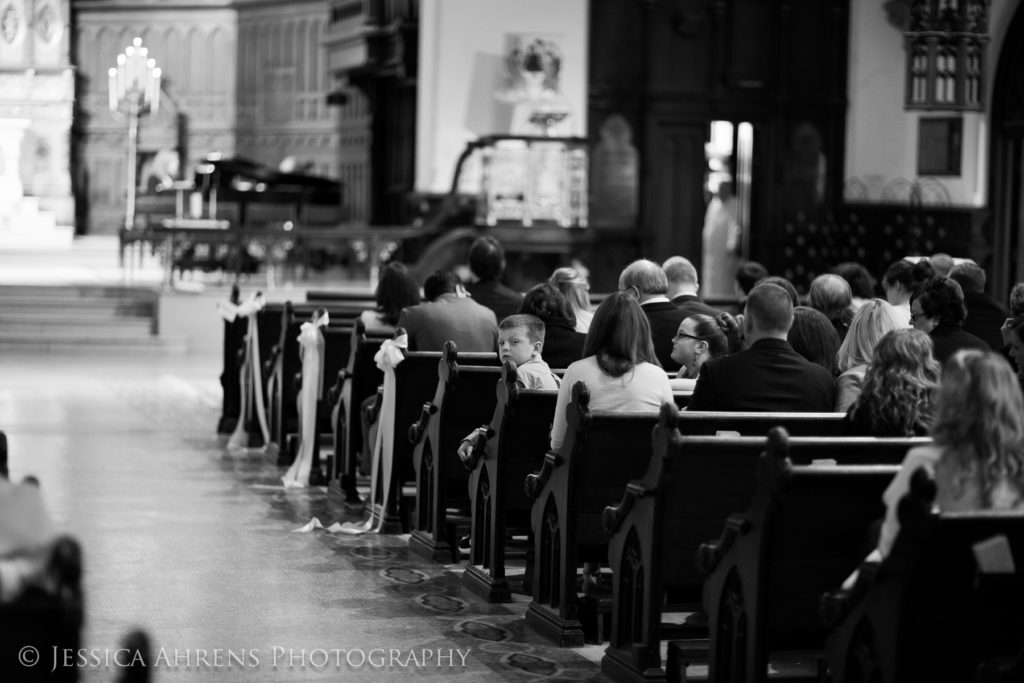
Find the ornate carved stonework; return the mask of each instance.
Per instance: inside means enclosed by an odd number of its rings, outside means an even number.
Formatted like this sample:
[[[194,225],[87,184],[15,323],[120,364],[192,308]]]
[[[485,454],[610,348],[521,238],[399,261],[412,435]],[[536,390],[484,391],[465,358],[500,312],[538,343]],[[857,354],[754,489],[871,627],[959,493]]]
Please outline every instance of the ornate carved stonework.
[[[45,43],[50,43],[57,38],[60,32],[60,25],[58,16],[54,7],[50,4],[44,4],[38,11],[36,15],[36,29],[39,36]]]
[[[13,43],[18,34],[20,26],[20,16],[15,5],[8,5],[0,16],[0,34],[8,44]]]

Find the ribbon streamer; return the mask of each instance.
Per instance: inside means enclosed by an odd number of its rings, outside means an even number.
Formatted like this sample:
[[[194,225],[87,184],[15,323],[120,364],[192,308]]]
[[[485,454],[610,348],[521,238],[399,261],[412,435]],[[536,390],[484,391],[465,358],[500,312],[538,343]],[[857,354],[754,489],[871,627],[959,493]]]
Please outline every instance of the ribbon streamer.
[[[319,328],[325,327],[330,322],[325,312],[314,321],[302,323],[298,337],[300,354],[302,359],[301,386],[297,399],[300,430],[300,443],[298,456],[282,479],[285,488],[301,488],[307,486],[312,463],[314,447],[319,436],[317,429],[317,405],[322,393],[322,366],[324,351],[324,340]]]
[[[249,300],[238,305],[222,302],[219,307],[225,320],[232,322],[241,317],[248,319],[245,355],[240,374],[241,404],[238,421],[235,430],[228,440],[227,447],[234,449],[247,447],[249,440],[245,425],[250,406],[254,405],[258,422],[265,444],[269,443],[269,430],[265,409],[258,329],[258,312],[264,308],[265,301],[261,293],[256,293]]]
[[[396,390],[395,368],[404,360],[403,350],[408,349],[408,334],[403,334],[392,340],[385,340],[374,357],[375,364],[384,372],[383,396],[381,409],[378,418],[376,437],[373,448],[370,496],[370,517],[362,523],[346,523],[331,531],[350,534],[378,533],[383,524],[388,504],[393,463],[394,441],[395,398]],[[379,507],[380,512],[377,516],[376,495],[378,480],[382,480],[382,500]]]

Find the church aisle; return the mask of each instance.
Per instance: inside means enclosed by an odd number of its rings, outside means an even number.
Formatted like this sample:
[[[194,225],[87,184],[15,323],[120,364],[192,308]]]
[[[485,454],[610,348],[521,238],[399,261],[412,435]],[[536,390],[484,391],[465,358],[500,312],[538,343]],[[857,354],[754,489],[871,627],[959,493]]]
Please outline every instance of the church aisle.
[[[213,432],[220,412],[219,359],[212,356],[137,358],[10,356],[0,359],[0,428],[9,435],[11,480],[31,474],[40,478],[44,498],[59,527],[78,537],[84,549],[86,612],[84,681],[115,680],[116,663],[106,663],[126,631],[139,626],[151,634],[156,681],[385,679],[408,674],[440,680],[601,680],[598,661],[604,646],[569,651],[552,647],[524,629],[525,602],[489,606],[461,589],[457,573],[408,555],[406,537],[345,537],[321,532],[293,533],[315,515],[327,526],[334,521],[323,489],[285,492],[276,486],[281,471],[258,452],[227,453]],[[39,666],[53,666],[53,653],[43,653]]]

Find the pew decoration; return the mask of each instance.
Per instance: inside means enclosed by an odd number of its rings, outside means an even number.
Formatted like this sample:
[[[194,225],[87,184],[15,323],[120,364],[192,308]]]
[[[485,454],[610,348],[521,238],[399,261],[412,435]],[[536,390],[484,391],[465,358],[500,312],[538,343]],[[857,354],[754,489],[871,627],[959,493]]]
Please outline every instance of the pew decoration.
[[[329,325],[329,316],[326,310],[320,309],[313,314],[313,320],[302,324],[298,338],[302,363],[301,378],[301,386],[297,400],[300,430],[300,443],[298,456],[282,479],[285,488],[303,488],[307,486],[313,459],[315,446],[319,437],[317,423],[317,404],[322,392],[322,372],[323,354],[325,342],[321,330]]]
[[[370,493],[370,517],[362,523],[346,523],[340,526],[338,532],[356,535],[379,532],[384,523],[391,487],[386,484],[391,481],[393,465],[394,441],[394,432],[388,429],[377,429],[373,447]],[[404,329],[398,328],[394,339],[384,341],[374,357],[375,364],[384,372],[383,397],[378,425],[392,424],[394,420],[396,386],[395,369],[405,358],[404,351],[408,349],[408,336]],[[382,500],[379,508],[376,504],[378,481],[386,482],[382,489]]]
[[[248,329],[243,350],[243,357],[240,375],[241,407],[237,424],[227,443],[228,448],[233,449],[249,448],[252,443],[249,427],[251,414],[255,414],[264,445],[269,442],[269,428],[265,410],[258,326],[258,313],[265,307],[265,300],[261,292],[256,292],[252,297],[238,305],[228,302],[219,302],[218,307],[222,316],[227,322],[233,322],[240,317],[248,320]]]

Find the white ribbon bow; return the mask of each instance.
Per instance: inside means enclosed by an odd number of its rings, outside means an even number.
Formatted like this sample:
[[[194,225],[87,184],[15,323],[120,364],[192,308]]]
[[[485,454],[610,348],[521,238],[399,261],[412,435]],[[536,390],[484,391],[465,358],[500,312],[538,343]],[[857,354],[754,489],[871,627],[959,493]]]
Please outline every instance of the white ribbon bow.
[[[229,448],[245,448],[248,444],[248,434],[245,429],[245,423],[250,405],[254,404],[260,429],[265,444],[269,443],[269,430],[265,410],[262,375],[262,363],[259,350],[258,321],[257,313],[265,307],[265,301],[261,293],[256,293],[246,301],[237,305],[222,302],[220,306],[221,312],[225,320],[232,322],[239,317],[248,318],[247,343],[245,357],[240,373],[241,395],[241,403],[238,421],[236,427],[227,444]]]
[[[301,325],[298,337],[300,355],[302,359],[301,378],[302,383],[297,400],[300,430],[300,441],[299,452],[294,462],[282,478],[285,488],[301,488],[307,485],[313,457],[314,444],[319,437],[317,430],[317,405],[322,392],[322,367],[324,340],[319,330],[327,325],[329,316],[325,313],[312,322],[306,322]]]
[[[403,350],[408,349],[408,334],[401,334],[393,340],[385,340],[374,357],[375,364],[384,372],[383,396],[381,408],[378,415],[376,438],[373,449],[370,495],[370,518],[361,523],[345,523],[334,531],[350,534],[375,533],[382,527],[388,504],[393,464],[395,401],[396,388],[395,369],[404,359]],[[382,478],[382,500],[379,507],[375,505],[378,478]],[[379,518],[375,520],[379,508]]]

